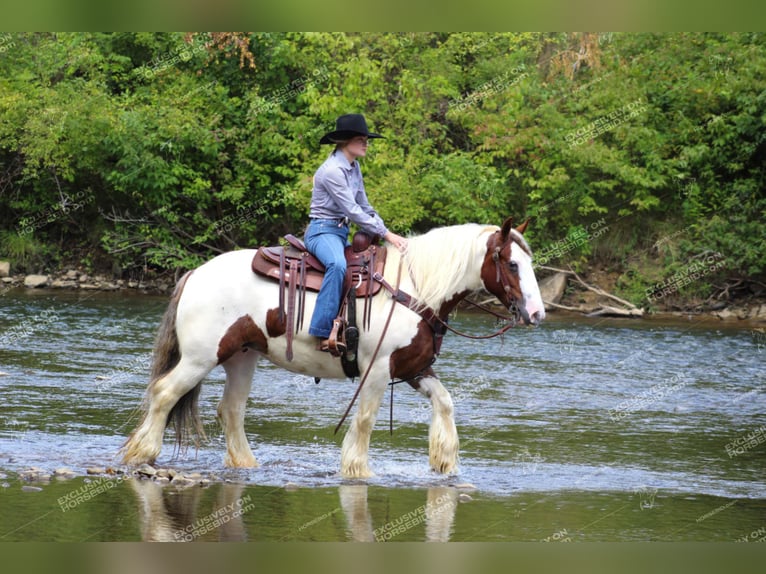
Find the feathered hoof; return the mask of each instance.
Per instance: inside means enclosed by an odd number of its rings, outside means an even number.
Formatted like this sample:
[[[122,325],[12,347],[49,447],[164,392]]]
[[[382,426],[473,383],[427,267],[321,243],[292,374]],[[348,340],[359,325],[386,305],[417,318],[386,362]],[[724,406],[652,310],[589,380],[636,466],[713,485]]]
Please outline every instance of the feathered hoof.
[[[446,475],[457,474],[457,463],[452,462],[441,461],[443,462],[431,462],[431,469],[438,473]]]
[[[122,455],[122,464],[128,466],[139,466],[143,464],[148,464],[153,465],[156,461],[158,454],[154,455],[148,454],[136,448],[127,446],[119,451]]]
[[[224,460],[225,467],[236,468],[256,468],[260,466],[255,457],[251,454],[247,455],[233,456],[228,453]]]
[[[341,474],[344,478],[353,479],[368,479],[376,475],[371,471],[366,463],[351,463],[349,464],[342,464]]]
[[[147,433],[137,428],[127,439],[121,447],[119,452],[122,456],[122,463],[129,466],[138,466],[142,464],[153,464],[159,456],[161,451],[161,445],[152,447],[153,441],[149,440]]]
[[[458,465],[457,456],[453,457],[429,456],[429,462],[431,469],[438,473],[448,475],[453,474],[457,474]]]
[[[459,455],[459,443],[456,432],[451,432],[447,434],[437,433],[431,436],[429,442],[429,463],[432,469],[437,472],[443,474],[455,474],[457,471]]]

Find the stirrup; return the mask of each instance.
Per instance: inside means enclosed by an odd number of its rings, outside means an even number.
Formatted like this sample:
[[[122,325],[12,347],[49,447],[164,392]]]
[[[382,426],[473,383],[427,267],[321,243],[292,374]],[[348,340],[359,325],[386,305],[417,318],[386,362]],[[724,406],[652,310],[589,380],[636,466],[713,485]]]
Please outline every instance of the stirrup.
[[[340,317],[333,320],[333,327],[329,336],[326,340],[320,341],[319,350],[328,352],[335,357],[340,357],[346,350],[346,344],[342,341],[343,327],[343,321]]]
[[[323,352],[329,352],[332,356],[337,357],[341,357],[345,353],[346,349],[345,345],[341,342],[334,341],[334,342],[329,339],[324,340],[320,341],[316,349]]]

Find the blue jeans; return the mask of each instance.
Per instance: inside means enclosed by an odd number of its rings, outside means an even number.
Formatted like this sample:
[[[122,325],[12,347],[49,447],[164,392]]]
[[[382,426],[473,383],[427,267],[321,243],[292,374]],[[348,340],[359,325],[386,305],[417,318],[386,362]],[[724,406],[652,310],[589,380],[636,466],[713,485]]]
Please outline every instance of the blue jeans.
[[[325,275],[318,295],[308,334],[327,339],[332,329],[333,320],[337,317],[339,311],[346,271],[346,263],[344,251],[349,233],[348,224],[339,226],[337,220],[315,219],[310,222],[304,237],[304,241],[308,249],[326,268]]]

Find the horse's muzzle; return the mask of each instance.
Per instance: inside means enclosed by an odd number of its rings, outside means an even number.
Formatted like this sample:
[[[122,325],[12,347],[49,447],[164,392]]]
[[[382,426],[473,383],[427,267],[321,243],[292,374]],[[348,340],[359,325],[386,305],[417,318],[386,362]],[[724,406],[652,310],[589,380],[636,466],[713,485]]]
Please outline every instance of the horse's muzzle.
[[[531,314],[527,308],[526,305],[523,301],[522,305],[512,304],[510,310],[515,313],[516,317],[520,316],[526,326],[527,325],[538,326],[545,317],[545,313],[544,309],[533,309]]]
[[[528,325],[538,326],[544,317],[544,314],[539,311],[534,311],[531,316],[527,313],[527,320],[525,317],[525,323]]]

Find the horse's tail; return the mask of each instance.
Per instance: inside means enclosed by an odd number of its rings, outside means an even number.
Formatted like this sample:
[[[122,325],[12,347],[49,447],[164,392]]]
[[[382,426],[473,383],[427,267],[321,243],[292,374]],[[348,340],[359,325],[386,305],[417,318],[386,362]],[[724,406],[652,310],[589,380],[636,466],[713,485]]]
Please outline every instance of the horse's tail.
[[[186,282],[193,271],[188,271],[179,281],[176,286],[157,332],[154,346],[149,388],[147,390],[147,397],[150,396],[152,386],[179,364],[181,354],[176,329],[176,317],[179,302]],[[202,384],[198,384],[179,399],[169,413],[166,423],[166,427],[172,424],[176,435],[176,444],[179,448],[186,443],[190,433],[195,432],[198,436],[205,437],[204,431],[199,413],[198,400]]]

